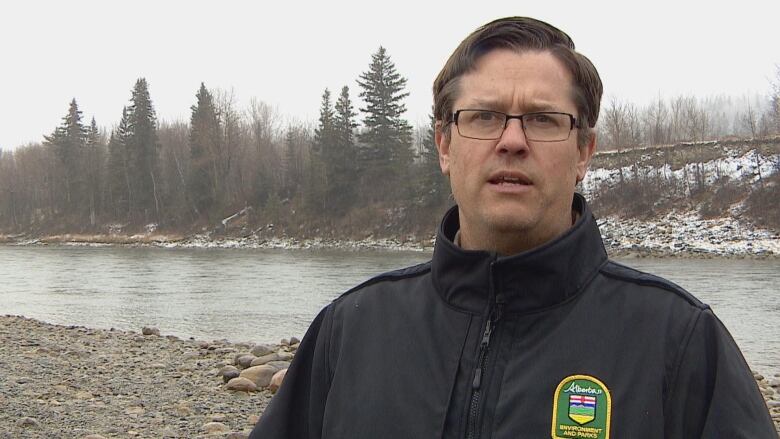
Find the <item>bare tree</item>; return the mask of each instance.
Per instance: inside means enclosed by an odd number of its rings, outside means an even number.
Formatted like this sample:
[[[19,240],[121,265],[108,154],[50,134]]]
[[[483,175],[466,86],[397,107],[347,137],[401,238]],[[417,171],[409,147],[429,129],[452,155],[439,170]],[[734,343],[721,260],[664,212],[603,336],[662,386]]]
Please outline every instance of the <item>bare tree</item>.
[[[628,109],[626,103],[614,97],[612,97],[604,111],[604,115],[603,119],[607,143],[610,146],[614,147],[619,151],[627,145],[628,135]]]
[[[744,113],[741,118],[741,122],[745,130],[750,134],[752,138],[756,138],[758,129],[758,119],[757,114],[754,110],[750,102],[750,99],[747,99],[747,107]]]
[[[643,124],[645,127],[646,138],[649,144],[658,145],[663,144],[668,142],[668,131],[667,124],[669,117],[669,112],[664,100],[660,95],[647,107],[643,113]]]

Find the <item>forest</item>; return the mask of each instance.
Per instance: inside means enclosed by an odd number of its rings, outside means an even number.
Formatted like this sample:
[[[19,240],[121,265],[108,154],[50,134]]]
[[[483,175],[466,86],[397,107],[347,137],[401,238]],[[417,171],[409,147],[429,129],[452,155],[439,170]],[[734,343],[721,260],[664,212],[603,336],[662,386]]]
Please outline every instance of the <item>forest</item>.
[[[230,233],[232,224],[241,224],[233,233],[247,233],[273,224],[277,233],[295,236],[350,237],[429,234],[443,210],[452,203],[448,183],[440,172],[434,140],[432,116],[427,125],[414,127],[405,118],[406,79],[396,68],[386,49],[378,47],[365,71],[356,79],[357,91],[347,85],[322,91],[318,121],[302,122],[286,117],[260,100],[252,99],[247,108],[238,108],[234,93],[201,85],[194,93],[190,120],[161,123],[157,118],[148,80],[140,77],[133,86],[126,107],[117,110],[118,122],[109,121],[110,129],[104,128],[93,118],[87,123],[75,97],[68,105],[62,122],[38,143],[0,152],[0,233],[92,233],[166,230],[187,233],[206,231]],[[654,145],[673,145],[685,142],[771,138],[780,134],[780,70],[765,96],[699,98],[691,96],[659,97],[643,106],[610,97],[604,100],[597,129],[599,151],[623,152]],[[633,203],[628,191],[620,203]]]

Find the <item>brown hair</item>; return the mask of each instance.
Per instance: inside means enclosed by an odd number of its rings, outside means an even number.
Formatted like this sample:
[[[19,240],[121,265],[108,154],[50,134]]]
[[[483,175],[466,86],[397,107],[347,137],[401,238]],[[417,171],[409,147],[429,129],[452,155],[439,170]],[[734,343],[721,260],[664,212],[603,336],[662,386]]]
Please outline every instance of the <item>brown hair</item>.
[[[454,104],[459,92],[459,80],[461,76],[474,70],[477,62],[481,56],[495,49],[548,51],[566,67],[573,77],[572,97],[578,112],[577,118],[580,129],[578,139],[579,146],[586,144],[598,118],[600,103],[603,87],[597,71],[591,62],[583,55],[575,51],[574,43],[566,33],[543,21],[525,17],[508,17],[495,20],[479,28],[462,41],[450,57],[434,82],[433,89],[435,119],[446,123],[451,118]],[[580,121],[588,123],[582,125]]]

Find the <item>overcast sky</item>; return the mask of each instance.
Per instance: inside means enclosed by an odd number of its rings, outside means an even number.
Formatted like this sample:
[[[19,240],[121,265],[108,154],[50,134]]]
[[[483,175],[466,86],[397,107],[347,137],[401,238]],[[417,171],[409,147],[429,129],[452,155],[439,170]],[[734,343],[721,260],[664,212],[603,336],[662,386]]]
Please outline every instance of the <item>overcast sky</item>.
[[[118,121],[136,78],[145,77],[149,82],[152,99],[161,120],[187,120],[201,80],[210,88],[232,89],[243,109],[253,97],[277,107],[281,114],[299,120],[316,120],[322,91],[327,87],[336,93],[346,84],[356,99],[359,90],[355,80],[367,68],[371,55],[382,44],[408,82],[407,117],[413,124],[423,123],[431,107],[431,83],[455,46],[472,30],[492,19],[509,15],[525,15],[545,20],[569,33],[580,51],[591,59],[601,74],[607,96],[617,96],[642,105],[657,95],[691,94],[696,96],[766,94],[780,59],[780,0],[744,0],[736,2],[688,1],[599,2],[589,1],[458,1],[436,2],[397,0],[380,2],[364,1],[130,1],[4,1],[0,7],[0,149],[40,141],[60,123],[72,98],[76,98],[87,124],[94,115],[99,126],[111,129]]]

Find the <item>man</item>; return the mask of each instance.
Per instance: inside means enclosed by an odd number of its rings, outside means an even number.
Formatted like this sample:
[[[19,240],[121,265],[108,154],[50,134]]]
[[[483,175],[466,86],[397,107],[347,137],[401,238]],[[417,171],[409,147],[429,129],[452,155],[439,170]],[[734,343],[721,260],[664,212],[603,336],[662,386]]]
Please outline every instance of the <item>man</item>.
[[[751,374],[732,338],[709,308],[671,282],[608,261],[594,218],[582,196],[574,194],[576,183],[583,179],[595,148],[595,127],[603,87],[597,72],[564,32],[537,20],[514,17],[492,21],[465,39],[452,55],[434,83],[436,138],[442,171],[449,177],[457,206],[448,212],[440,226],[431,262],[376,277],[342,295],[319,314],[303,340],[285,380],[253,432],[252,438],[683,438],[776,438],[770,417]]]

